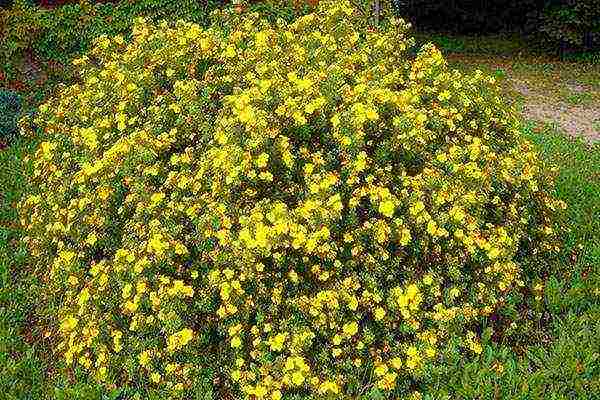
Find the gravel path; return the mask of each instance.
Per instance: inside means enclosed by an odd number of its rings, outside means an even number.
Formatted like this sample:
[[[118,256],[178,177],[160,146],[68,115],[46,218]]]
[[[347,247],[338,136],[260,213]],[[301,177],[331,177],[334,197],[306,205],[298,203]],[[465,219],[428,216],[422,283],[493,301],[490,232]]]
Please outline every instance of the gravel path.
[[[514,78],[509,78],[509,82],[513,85],[515,91],[522,95],[523,99],[523,103],[522,114],[528,119],[544,123],[556,124],[567,134],[574,137],[580,137],[589,142],[600,141],[600,101],[590,101],[589,104],[571,104],[567,101],[554,99],[553,96],[548,96],[536,89],[532,89],[518,79]],[[588,93],[588,89],[578,85],[573,85],[570,92],[579,93]]]
[[[448,59],[453,67],[465,70],[481,69],[489,73],[501,72],[505,77],[502,81],[507,94],[519,104],[524,118],[542,123],[555,124],[569,136],[581,138],[590,143],[600,141],[600,65],[590,65],[534,59],[520,59],[516,57],[465,55],[450,55]]]

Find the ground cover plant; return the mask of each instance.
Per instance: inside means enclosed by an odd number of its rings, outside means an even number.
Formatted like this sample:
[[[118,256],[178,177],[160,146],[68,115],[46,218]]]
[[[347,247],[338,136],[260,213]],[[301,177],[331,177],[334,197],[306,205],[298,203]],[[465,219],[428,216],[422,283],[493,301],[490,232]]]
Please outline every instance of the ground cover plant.
[[[551,195],[553,177],[521,135],[518,117],[502,100],[494,79],[479,72],[468,76],[448,69],[439,51],[430,45],[414,50],[404,22],[395,19],[379,31],[370,31],[348,2],[323,2],[317,11],[288,24],[279,20],[275,25],[250,14],[241,18],[230,12],[217,13],[208,29],[187,22],[155,25],[139,20],[131,38],[100,36],[90,54],[75,60],[81,80],[40,106],[38,116],[22,126],[41,142],[31,159],[30,189],[19,208],[31,268],[48,272],[41,304],[61,323],[47,327],[66,363],[66,371],[79,379],[91,378],[108,390],[180,396],[210,381],[216,396],[275,398],[286,396],[412,396],[422,381],[454,354],[480,354],[492,331],[481,332],[481,318],[498,319],[497,312],[519,294],[540,296],[545,256],[559,249],[554,216],[565,204]]]

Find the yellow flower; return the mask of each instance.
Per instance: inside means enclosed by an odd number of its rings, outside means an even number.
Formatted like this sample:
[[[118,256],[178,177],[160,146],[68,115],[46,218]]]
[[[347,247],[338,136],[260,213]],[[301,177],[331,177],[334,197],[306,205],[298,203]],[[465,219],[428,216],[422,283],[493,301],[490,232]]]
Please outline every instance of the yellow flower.
[[[132,289],[134,287],[130,284],[126,284],[122,289],[122,298],[125,299],[129,298],[131,295]]]
[[[394,203],[390,200],[387,200],[380,203],[379,208],[379,212],[381,213],[387,217],[392,217],[394,213],[395,207]]]
[[[238,382],[240,380],[241,376],[241,371],[239,370],[235,370],[231,372],[231,378],[236,382]]]
[[[269,343],[271,351],[282,351],[283,347],[284,344],[287,337],[287,333],[280,333],[275,336],[269,339]]]
[[[150,378],[151,382],[157,384],[161,381],[161,377],[160,373],[157,372],[153,372],[150,376]]]
[[[177,368],[177,364],[173,363],[170,363],[166,365],[165,371],[168,373],[166,374],[170,374],[174,372]]]
[[[271,395],[271,399],[274,400],[280,400],[282,398],[282,394],[280,390],[275,390]]]
[[[376,376],[383,376],[388,370],[387,366],[384,364],[380,364],[376,366],[374,370]]]
[[[312,87],[313,83],[310,79],[300,79],[296,81],[296,82],[298,86],[299,90],[304,91],[309,89]]]
[[[333,394],[337,394],[339,393],[339,389],[338,385],[334,382],[328,380],[324,380],[321,384],[319,388],[319,392],[322,394],[332,393]]]
[[[186,38],[191,40],[195,39],[200,35],[201,29],[197,24],[192,24],[186,33]]]
[[[259,399],[261,399],[265,397],[267,393],[267,389],[266,387],[258,384],[254,390],[254,395]]]
[[[411,215],[415,216],[421,213],[425,208],[424,202],[418,201],[411,206],[409,210]]]
[[[266,153],[261,153],[258,157],[256,161],[256,165],[260,168],[262,168],[266,167],[269,159],[269,155]]]
[[[143,281],[141,281],[136,284],[136,292],[140,294],[146,292],[147,286],[145,282]]]
[[[234,46],[232,45],[228,45],[224,53],[225,57],[230,58],[232,58],[236,56],[236,50]]]
[[[59,254],[60,259],[62,259],[65,263],[69,263],[75,258],[76,254],[75,252],[71,251],[61,251]]]
[[[107,373],[107,369],[105,366],[101,366],[98,370],[97,372],[98,378],[100,381],[104,381],[106,378]]]
[[[241,345],[241,340],[239,336],[236,336],[231,339],[231,347],[234,348],[239,348]]]
[[[398,370],[400,370],[402,366],[402,362],[400,358],[399,357],[395,357],[390,360],[392,367]]]
[[[335,114],[331,119],[332,126],[335,128],[340,125],[340,118],[338,114]]]
[[[427,225],[427,231],[429,234],[433,236],[437,236],[438,228],[437,224],[434,220],[430,220]]]
[[[85,242],[91,246],[93,246],[97,241],[97,237],[95,233],[93,232],[91,232],[87,237]]]
[[[493,260],[494,259],[495,259],[500,255],[500,251],[498,248],[494,247],[492,247],[488,252],[488,257]]]
[[[356,311],[358,306],[358,301],[356,297],[354,296],[353,296],[349,299],[348,306],[352,311]]]
[[[145,367],[149,364],[150,360],[150,356],[148,351],[146,350],[141,353],[140,353],[138,357],[140,365],[144,367]]]
[[[161,202],[165,197],[165,194],[163,193],[155,193],[150,196],[151,206],[155,206]]]
[[[291,281],[295,283],[299,282],[298,281],[298,274],[293,270],[292,270],[288,272],[288,276]]]
[[[175,254],[179,255],[183,255],[188,254],[188,250],[185,245],[182,245],[184,244],[178,242],[178,243],[175,244],[175,249],[174,247]]]
[[[407,350],[406,352],[407,356],[412,357],[417,357],[419,353],[416,347],[412,346],[410,346]]]
[[[69,316],[65,318],[61,324],[61,330],[64,332],[68,332],[74,330],[74,329],[77,325],[78,321],[78,319],[72,316]]]
[[[336,334],[336,336],[335,334],[332,340],[332,343],[336,346],[340,345],[342,341],[342,337],[340,335]]]
[[[160,256],[170,247],[169,243],[163,240],[164,234],[158,233],[153,235],[151,239],[148,243],[148,251]]]
[[[303,374],[299,371],[297,371],[292,374],[292,381],[294,385],[299,386],[304,382],[305,378]]]
[[[376,307],[374,314],[375,320],[379,321],[383,319],[385,315],[385,311],[382,307],[378,307],[377,309]]]
[[[288,371],[294,369],[295,364],[294,362],[294,358],[292,357],[288,357],[286,360],[284,367],[285,370]]]
[[[404,246],[408,245],[412,237],[409,230],[407,228],[403,228],[400,235],[400,240],[399,240],[401,245]]]
[[[188,344],[193,338],[193,332],[190,328],[186,328],[169,336],[167,340],[167,350],[172,351],[177,350]]]
[[[358,331],[358,326],[357,322],[354,321],[343,325],[343,331],[347,336],[351,336],[355,335]]]
[[[365,115],[367,118],[368,119],[373,121],[379,119],[379,115],[376,110],[372,108],[368,108],[366,111]]]
[[[423,281],[424,284],[429,286],[430,285],[433,283],[433,277],[429,274],[424,276]]]
[[[342,351],[340,348],[333,348],[331,352],[333,356],[337,358],[338,357],[341,355]]]
[[[190,328],[185,328],[179,332],[180,342],[181,345],[183,346],[190,342],[193,338],[193,332]]]
[[[427,347],[425,351],[427,357],[431,358],[435,356],[436,352],[435,349],[431,348],[432,347]]]
[[[269,181],[269,182],[273,181],[273,176],[270,172],[264,171],[259,174],[259,178],[262,180]]]

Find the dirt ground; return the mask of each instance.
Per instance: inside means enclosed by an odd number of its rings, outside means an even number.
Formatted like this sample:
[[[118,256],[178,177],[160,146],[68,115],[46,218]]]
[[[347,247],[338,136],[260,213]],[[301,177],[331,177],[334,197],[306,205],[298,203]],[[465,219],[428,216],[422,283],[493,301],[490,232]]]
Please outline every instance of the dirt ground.
[[[600,65],[553,61],[548,63],[538,59],[521,59],[513,57],[491,56],[452,55],[448,57],[451,67],[467,70],[481,69],[500,77],[505,90],[517,103],[518,108],[528,120],[558,125],[565,133],[573,137],[579,137],[590,143],[600,141]]]

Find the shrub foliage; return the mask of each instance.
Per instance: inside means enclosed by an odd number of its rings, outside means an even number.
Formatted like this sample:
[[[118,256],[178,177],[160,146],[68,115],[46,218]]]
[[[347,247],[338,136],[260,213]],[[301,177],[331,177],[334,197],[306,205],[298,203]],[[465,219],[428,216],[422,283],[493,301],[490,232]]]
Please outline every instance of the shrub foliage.
[[[570,46],[576,49],[598,49],[600,45],[600,0],[579,0],[577,1],[569,0],[567,1],[556,2],[549,1],[544,9],[541,19],[541,31],[544,35],[546,40],[552,43],[557,43]]]
[[[397,396],[409,392],[426,367],[444,362],[444,342],[458,338],[466,352],[482,352],[477,321],[496,312],[508,296],[525,284],[522,257],[553,249],[556,239],[552,226],[554,211],[565,205],[546,194],[552,177],[542,168],[531,145],[520,137],[517,116],[503,101],[493,79],[479,72],[468,76],[449,70],[439,51],[430,44],[414,52],[404,21],[396,20],[380,31],[369,29],[347,1],[328,1],[295,22],[270,24],[256,15],[217,11],[209,28],[186,22],[151,24],[138,19],[130,43],[119,36],[98,38],[89,54],[75,61],[81,80],[41,106],[35,123],[43,133],[32,160],[32,192],[19,205],[33,262],[46,277],[48,309],[56,309],[58,347],[68,367],[86,373],[108,388],[129,386],[181,395],[209,375],[219,389],[235,396],[277,399],[288,393],[312,393],[316,396],[358,396],[372,386]]]
[[[398,4],[397,8],[401,15],[409,16],[419,29],[427,29],[465,33],[487,33],[516,30],[524,28],[530,21],[531,14],[541,10],[542,2],[533,0],[485,1],[459,0],[451,0],[442,2],[429,0],[389,0],[390,3]]]
[[[10,143],[16,136],[18,132],[17,124],[22,108],[22,98],[15,92],[3,89],[0,89],[0,144],[4,142],[4,144]]]

